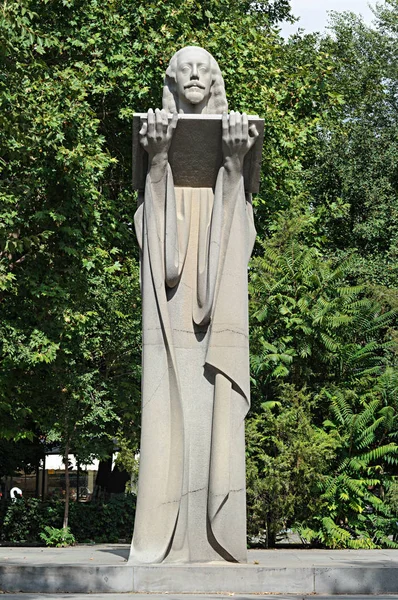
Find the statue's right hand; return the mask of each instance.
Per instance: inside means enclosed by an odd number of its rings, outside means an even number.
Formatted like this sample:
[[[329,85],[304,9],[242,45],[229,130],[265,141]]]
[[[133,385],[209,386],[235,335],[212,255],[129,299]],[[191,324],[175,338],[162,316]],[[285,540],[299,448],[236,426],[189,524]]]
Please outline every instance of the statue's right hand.
[[[157,155],[167,154],[169,149],[174,132],[177,125],[178,117],[177,113],[173,114],[172,118],[169,125],[167,112],[163,109],[162,110],[156,109],[155,112],[149,108],[147,116],[147,122],[144,122],[139,133],[140,141],[141,144],[148,153],[151,160]]]

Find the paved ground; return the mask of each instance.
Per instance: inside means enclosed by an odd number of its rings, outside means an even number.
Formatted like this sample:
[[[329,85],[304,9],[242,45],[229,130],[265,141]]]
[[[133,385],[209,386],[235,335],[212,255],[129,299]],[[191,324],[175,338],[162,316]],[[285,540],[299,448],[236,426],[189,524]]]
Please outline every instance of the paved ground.
[[[398,600],[398,596],[314,596],[292,595],[288,596],[284,595],[275,595],[268,594],[264,596],[260,594],[230,594],[226,596],[225,594],[214,594],[210,595],[202,594],[157,594],[85,594],[81,595],[69,594],[1,594],[1,600],[154,600],[160,598],[164,600],[195,600],[294,600]]]
[[[265,595],[251,594],[247,595],[233,594],[228,595],[222,594],[211,595],[171,594],[131,594],[104,594],[76,595],[72,594],[64,595],[57,595],[47,594],[43,595],[29,594],[1,594],[1,600],[153,600],[160,598],[170,600],[232,600],[266,600],[368,600],[398,600],[398,595],[371,596],[324,596],[302,595]]]
[[[342,566],[349,567],[398,567],[398,550],[320,550],[298,549],[278,549],[274,550],[249,550],[248,563],[268,567],[297,567],[326,566],[333,567]],[[104,544],[102,545],[81,545],[69,548],[21,548],[0,546],[0,564],[20,565],[24,564],[37,565],[54,565],[59,564],[70,565],[74,564],[85,565],[123,565],[127,561],[129,552],[129,544]]]
[[[98,565],[123,565],[127,561],[130,546],[126,544],[104,544],[102,545],[80,545],[68,548],[56,548],[8,547],[0,546],[0,564],[12,564],[17,565],[28,564],[33,565],[64,564],[69,565],[76,564],[80,565],[84,564],[89,565],[93,564]]]
[[[250,550],[248,560],[249,564],[276,569],[292,568],[301,573],[301,569],[324,567],[331,572],[336,572],[336,567],[359,567],[364,578],[368,576],[373,580],[372,567],[375,567],[383,581],[391,575],[391,567],[398,568],[398,550],[336,550],[278,549],[276,550]],[[0,565],[49,566],[65,565],[86,566],[103,566],[106,570],[108,566],[123,566],[128,559],[129,544],[105,544],[103,545],[81,545],[65,549],[0,547]],[[130,598],[134,600],[160,599],[165,597],[169,600],[226,600],[232,597],[236,600],[312,600],[311,595],[303,594],[292,595],[270,593],[248,594],[233,593],[207,594],[136,593],[82,594],[0,593],[0,600],[126,600]],[[397,584],[389,587],[388,591],[395,595],[380,595],[389,586],[379,586],[373,593],[372,600],[398,600],[398,579],[393,575]],[[342,596],[336,597],[341,600],[363,600],[371,596]],[[337,600],[335,596],[316,596],[317,600]],[[323,593],[329,593],[329,589],[324,589]],[[351,573],[357,569],[349,569]],[[216,569],[218,563],[213,563]]]

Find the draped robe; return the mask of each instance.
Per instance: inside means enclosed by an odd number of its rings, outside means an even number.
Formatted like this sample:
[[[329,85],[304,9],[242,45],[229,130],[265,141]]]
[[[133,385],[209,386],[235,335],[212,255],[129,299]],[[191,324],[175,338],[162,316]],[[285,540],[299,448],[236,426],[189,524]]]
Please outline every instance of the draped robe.
[[[171,169],[168,164],[163,194],[156,193],[148,173],[143,201],[138,208],[135,217],[136,234],[141,248],[141,280],[143,301],[142,424],[137,506],[130,561],[136,563],[229,561],[246,562],[246,522],[244,420],[250,403],[249,374],[247,295],[247,265],[255,238],[251,199],[244,191],[243,177],[230,195],[225,193],[225,170],[221,168],[214,188],[179,188],[174,186]]]

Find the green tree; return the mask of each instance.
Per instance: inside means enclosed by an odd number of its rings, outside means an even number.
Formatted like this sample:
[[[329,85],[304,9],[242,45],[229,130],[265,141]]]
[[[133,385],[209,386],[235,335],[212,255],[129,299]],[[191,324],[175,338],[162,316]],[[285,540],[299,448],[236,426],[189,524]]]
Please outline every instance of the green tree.
[[[361,18],[351,13],[333,14],[330,25],[331,34],[320,40],[320,48],[334,57],[335,67],[332,74],[334,81],[333,88],[345,99],[339,115],[332,115],[319,130],[318,138],[308,158],[306,176],[315,212],[319,214],[319,229],[328,241],[330,252],[335,255],[345,255],[357,250],[353,273],[364,281],[395,288],[398,287],[397,271],[398,227],[397,197],[398,193],[396,171],[398,148],[396,136],[397,123],[396,95],[398,87],[398,49],[397,26],[398,5],[396,0],[387,0],[375,9],[375,22],[373,26],[366,26]]]
[[[353,415],[367,414],[368,406],[375,407],[365,427],[386,427],[389,412],[388,442],[367,436],[368,449],[358,447],[356,457],[395,443],[395,403],[380,384],[388,368],[396,369],[394,318],[391,307],[396,306],[396,116],[397,0],[389,0],[377,11],[378,25],[373,30],[351,15],[334,17],[334,37],[295,36],[285,44],[278,31],[278,20],[291,17],[288,0],[255,3],[232,0],[180,0],[151,4],[137,0],[61,0],[8,0],[0,9],[0,437],[16,440],[33,437],[38,433],[60,444],[65,457],[72,448],[82,461],[109,453],[117,436],[131,458],[139,445],[140,311],[137,250],[132,227],[135,199],[131,189],[131,115],[160,105],[164,70],[174,51],[186,44],[202,44],[216,57],[224,74],[230,107],[266,117],[261,191],[254,203],[260,241],[251,268],[253,411],[248,421],[250,501],[253,511],[252,529],[266,528],[271,541],[280,524],[300,520],[302,526],[319,532],[304,509],[306,503],[318,517],[327,515],[353,539],[368,539],[384,545],[390,521],[385,514],[384,536],[376,534],[370,516],[360,529],[358,511],[350,512],[343,498],[335,515],[327,507],[325,486],[311,502],[307,502],[318,472],[322,476],[327,461],[335,454],[333,477],[340,477],[351,420],[335,421],[334,397],[343,397]],[[360,477],[366,482],[366,469],[377,469],[380,482],[374,487],[393,499],[394,450],[360,468]],[[296,458],[308,460],[308,470],[298,468]],[[279,513],[275,507],[275,492],[283,495]],[[300,472],[306,484],[301,493],[297,486]],[[367,281],[379,287],[370,291]],[[271,410],[268,401],[279,403]]]
[[[397,429],[396,376],[388,371],[375,381],[373,386],[364,386],[361,395],[355,391],[336,389],[323,392],[328,396],[331,406],[331,418],[324,422],[325,429],[335,433],[339,448],[335,459],[329,466],[329,473],[321,475],[318,482],[320,508],[299,529],[301,536],[308,541],[317,541],[326,546],[336,548],[365,548],[386,547],[397,548],[398,525],[393,503],[389,499],[388,493],[394,489],[394,480],[391,476],[391,466],[395,466],[398,461]],[[387,404],[385,401],[391,389],[391,382],[395,385],[394,397]]]
[[[123,0],[98,2],[29,0],[9,0],[0,9],[0,156],[0,362],[0,434],[10,439],[30,438],[37,429],[49,440],[60,442],[65,457],[72,448],[82,461],[95,452],[99,456],[109,451],[109,441],[118,435],[129,436],[131,447],[138,446],[139,346],[138,254],[132,228],[135,198],[131,190],[131,116],[161,103],[162,79],[167,62],[177,48],[187,44],[204,44],[219,61],[225,75],[230,102],[235,109],[267,115],[266,167],[262,198],[258,203],[259,224],[267,227],[271,210],[264,202],[265,196],[277,206],[287,203],[299,178],[299,165],[290,140],[303,138],[316,127],[317,110],[307,95],[326,99],[323,54],[310,64],[295,65],[284,60],[284,46],[275,26],[278,20],[289,16],[289,2],[281,0],[253,4],[234,0],[176,1],[159,4]]]
[[[396,370],[390,365],[396,346],[391,330],[396,313],[375,299],[370,288],[350,283],[352,266],[349,260],[337,262],[330,259],[313,229],[317,219],[312,213],[292,208],[279,216],[273,236],[262,243],[263,254],[254,258],[251,265],[251,358],[253,378],[253,411],[248,420],[249,482],[250,514],[252,533],[266,529],[269,543],[273,544],[283,523],[296,527],[304,539],[335,547],[370,547],[391,545],[389,536],[395,535],[395,521],[387,500],[381,497],[389,488],[396,472],[397,405],[391,382],[396,380]],[[290,404],[286,402],[286,387],[279,382],[290,383]],[[308,246],[307,239],[318,243]],[[309,464],[303,467],[304,456]],[[277,412],[269,411],[275,405]],[[296,455],[303,457],[295,462]]]
[[[247,467],[249,534],[253,538],[256,545],[263,544],[267,547],[274,547],[279,534],[294,524],[319,513],[321,509],[321,497],[316,492],[319,478],[327,474],[330,462],[334,459],[338,442],[335,436],[314,425],[313,412],[317,409],[314,400],[305,390],[297,390],[292,384],[282,384],[277,391],[277,400],[262,403],[261,408],[247,420]]]
[[[230,103],[234,108],[267,115],[266,162],[262,199],[258,202],[258,220],[262,228],[268,224],[271,199],[274,205],[286,204],[299,177],[299,165],[291,139],[304,139],[317,122],[315,99],[327,98],[324,80],[326,58],[322,54],[312,64],[296,65],[284,61],[284,44],[273,25],[290,13],[286,0],[253,4],[226,0],[201,3],[190,0],[153,5],[141,2],[58,2],[9,0],[0,12],[1,65],[0,94],[1,111],[0,146],[2,155],[0,189],[1,356],[0,407],[3,436],[18,438],[30,435],[36,422],[48,428],[48,407],[63,406],[63,388],[81,389],[84,396],[92,384],[87,384],[102,358],[116,308],[107,296],[117,289],[130,289],[130,307],[136,305],[135,316],[124,320],[123,335],[132,340],[122,371],[128,372],[128,365],[136,364],[139,315],[138,294],[128,282],[137,277],[137,254],[132,228],[135,196],[130,192],[130,167],[131,115],[161,103],[162,76],[169,57],[179,46],[190,43],[203,44],[219,59],[226,79]],[[128,402],[134,403],[138,386],[138,369],[133,369],[134,384]],[[125,399],[126,380],[113,378],[123,386]],[[112,402],[121,394],[115,388]]]
[[[393,346],[390,329],[394,321],[395,313],[373,299],[363,285],[348,285],[347,276],[351,268],[350,262],[346,261],[336,265],[318,249],[304,244],[293,238],[278,248],[276,237],[263,244],[264,255],[256,257],[252,262],[251,280],[252,350],[251,358],[253,375],[255,379],[254,393],[258,389],[260,398],[274,399],[273,384],[280,379],[291,382],[297,386],[317,390],[328,384],[353,386],[361,379],[381,373],[389,358],[388,350]]]

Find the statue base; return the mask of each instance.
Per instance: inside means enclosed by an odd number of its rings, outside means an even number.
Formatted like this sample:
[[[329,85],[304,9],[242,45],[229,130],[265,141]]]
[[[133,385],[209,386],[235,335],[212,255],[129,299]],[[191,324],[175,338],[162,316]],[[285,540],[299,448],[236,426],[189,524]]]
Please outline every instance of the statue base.
[[[98,546],[80,546],[62,549],[38,548],[0,548],[3,559],[0,569],[0,591],[48,594],[54,594],[58,599],[60,594],[110,594],[110,600],[117,593],[194,594],[270,594],[367,595],[398,594],[398,557],[395,550],[311,550],[303,549],[255,550],[249,551],[248,564],[215,563],[203,564],[178,564],[136,565],[126,562],[129,550],[128,545],[102,545]]]

